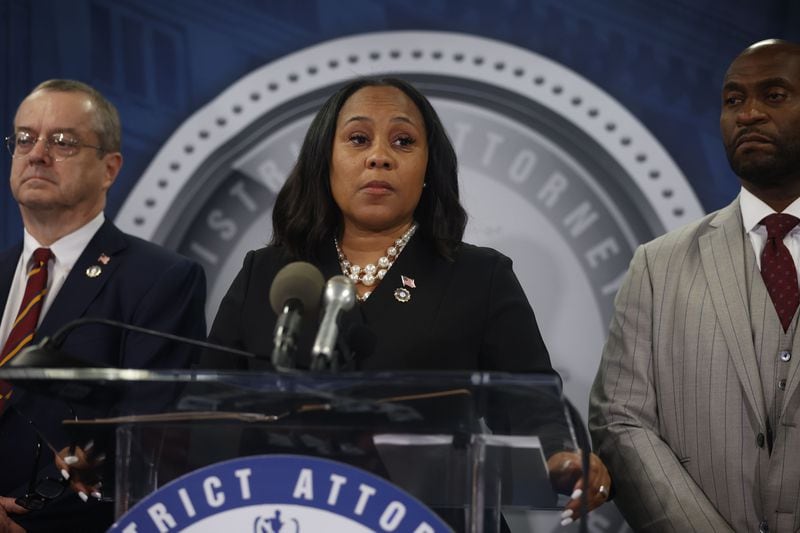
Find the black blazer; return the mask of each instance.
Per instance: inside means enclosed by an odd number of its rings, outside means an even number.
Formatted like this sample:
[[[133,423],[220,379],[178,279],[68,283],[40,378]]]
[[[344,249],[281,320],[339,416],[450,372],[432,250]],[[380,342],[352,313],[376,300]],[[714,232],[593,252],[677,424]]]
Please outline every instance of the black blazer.
[[[519,372],[552,372],[549,357],[530,305],[513,271],[511,259],[494,250],[466,244],[461,245],[453,261],[446,260],[437,254],[431,244],[416,235],[408,244],[371,296],[342,317],[341,331],[346,332],[355,324],[363,324],[373,331],[378,341],[373,353],[359,362],[358,370],[477,370]],[[273,333],[276,317],[270,306],[268,297],[272,281],[278,271],[291,261],[280,248],[268,247],[247,253],[242,268],[221,303],[209,336],[210,342],[243,349],[269,358],[273,345]],[[304,319],[298,352],[299,366],[307,367],[310,350],[318,324],[318,318]],[[341,273],[333,241],[320,250],[317,264],[326,279]],[[410,289],[411,299],[404,304],[393,296],[396,289],[402,287],[401,275],[412,278],[417,288]],[[250,367],[259,365],[250,361]]]
[[[82,317],[101,317],[199,339],[205,337],[205,274],[198,264],[146,241],[123,233],[107,220],[92,239],[76,263],[36,332],[34,342],[51,335],[67,322]],[[10,495],[15,488],[26,483],[31,474],[36,436],[26,420],[31,419],[56,447],[65,445],[67,439],[60,421],[75,416],[86,418],[124,412],[129,401],[135,403],[138,409],[145,403],[156,409],[168,399],[155,397],[139,388],[125,397],[118,398],[113,405],[67,405],[62,401],[27,392],[23,387],[15,387],[11,405],[0,418],[0,495]],[[63,352],[102,365],[131,368],[188,368],[194,355],[191,348],[143,335],[126,333],[108,326],[82,326],[69,334],[63,346]],[[22,248],[22,243],[0,254],[0,310],[5,306],[13,276]],[[86,269],[95,265],[101,266],[101,274],[94,278],[87,276]],[[45,468],[53,463],[52,455],[46,450],[40,464]],[[97,261],[102,253],[110,258],[106,265]]]

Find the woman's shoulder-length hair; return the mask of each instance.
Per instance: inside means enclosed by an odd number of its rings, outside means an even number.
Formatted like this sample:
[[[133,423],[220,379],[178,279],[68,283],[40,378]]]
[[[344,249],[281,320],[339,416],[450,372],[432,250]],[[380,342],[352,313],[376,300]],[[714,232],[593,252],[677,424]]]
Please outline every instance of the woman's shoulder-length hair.
[[[317,259],[318,251],[328,241],[332,247],[332,237],[339,236],[342,230],[341,213],[333,198],[330,183],[330,164],[338,116],[341,109],[350,96],[364,87],[381,86],[394,87],[404,92],[420,111],[426,127],[428,150],[428,159],[425,180],[426,184],[414,216],[419,225],[417,234],[432,243],[439,254],[451,260],[462,239],[468,216],[459,201],[457,162],[455,151],[436,112],[426,97],[408,82],[397,78],[382,78],[357,78],[346,83],[324,103],[313,120],[306,134],[295,165],[278,195],[273,210],[273,233],[270,244],[283,247],[290,257],[305,260]]]

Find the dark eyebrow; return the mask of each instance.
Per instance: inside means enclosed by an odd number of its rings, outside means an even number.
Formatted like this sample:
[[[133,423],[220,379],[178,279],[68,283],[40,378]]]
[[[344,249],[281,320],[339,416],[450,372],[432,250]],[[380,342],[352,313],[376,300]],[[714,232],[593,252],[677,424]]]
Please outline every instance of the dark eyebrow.
[[[779,86],[777,87],[790,88],[793,86],[792,82],[786,78],[782,77],[773,77],[758,82],[757,85],[760,88],[765,88]]]
[[[375,122],[371,118],[364,116],[357,116],[350,117],[350,118],[346,120],[344,124],[348,124],[352,122],[365,121],[370,123]],[[410,119],[404,116],[392,117],[391,122],[402,122],[417,127]]]

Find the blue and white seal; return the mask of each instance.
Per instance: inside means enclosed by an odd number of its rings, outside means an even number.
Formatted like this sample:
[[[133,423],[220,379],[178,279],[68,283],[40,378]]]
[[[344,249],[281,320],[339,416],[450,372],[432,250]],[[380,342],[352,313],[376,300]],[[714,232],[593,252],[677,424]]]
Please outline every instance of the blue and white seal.
[[[292,455],[270,455],[239,458],[204,467],[171,482],[140,501],[109,530],[116,533],[133,533],[181,531],[195,533],[234,531],[259,533],[342,532],[386,532],[435,533],[452,531],[438,516],[412,496],[383,479],[353,466],[325,459]]]

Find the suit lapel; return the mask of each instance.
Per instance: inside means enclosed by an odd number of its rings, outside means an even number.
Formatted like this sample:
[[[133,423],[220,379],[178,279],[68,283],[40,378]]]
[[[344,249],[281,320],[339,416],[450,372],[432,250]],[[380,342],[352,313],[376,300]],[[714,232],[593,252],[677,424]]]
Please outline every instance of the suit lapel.
[[[766,411],[760,375],[752,339],[745,267],[745,238],[738,199],[727,207],[721,210],[710,223],[711,229],[699,238],[699,244],[702,263],[715,311],[735,369],[742,385],[743,395],[754,413],[761,427],[765,426]]]
[[[87,308],[100,292],[119,266],[121,259],[114,257],[128,245],[123,233],[107,220],[93,237],[71,270],[37,331],[37,338],[46,335],[51,335],[66,323],[83,316]],[[98,275],[89,275],[89,268],[99,269]],[[109,258],[106,264],[102,264],[99,259],[103,254]]]

